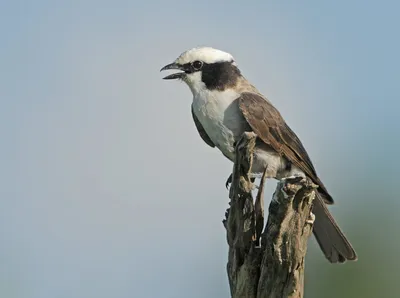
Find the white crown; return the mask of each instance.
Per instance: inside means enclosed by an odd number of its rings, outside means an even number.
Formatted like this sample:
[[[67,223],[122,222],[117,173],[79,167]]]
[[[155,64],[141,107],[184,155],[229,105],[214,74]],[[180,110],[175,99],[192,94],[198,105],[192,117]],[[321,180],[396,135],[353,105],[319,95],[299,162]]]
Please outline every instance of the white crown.
[[[193,48],[184,52],[177,58],[175,62],[180,64],[184,64],[192,62],[198,60],[202,61],[206,63],[227,62],[233,62],[234,64],[234,59],[232,55],[226,52],[210,47],[196,47],[198,48]]]

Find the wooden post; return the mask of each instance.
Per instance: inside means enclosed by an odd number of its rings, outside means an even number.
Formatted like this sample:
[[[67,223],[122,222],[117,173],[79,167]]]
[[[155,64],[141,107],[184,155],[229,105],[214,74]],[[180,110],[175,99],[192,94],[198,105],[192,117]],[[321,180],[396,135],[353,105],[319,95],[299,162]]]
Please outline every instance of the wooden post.
[[[304,263],[307,247],[307,241],[311,234],[314,217],[311,211],[316,186],[307,179],[299,178],[290,178],[279,182],[269,207],[269,217],[263,233],[264,221],[263,190],[264,190],[265,174],[263,175],[256,199],[254,204],[251,191],[255,187],[248,176],[252,163],[252,154],[257,136],[251,132],[245,132],[236,147],[236,158],[233,169],[233,177],[230,192],[230,207],[226,212],[226,218],[223,222],[227,232],[227,240],[229,247],[227,270],[231,294],[232,298],[260,298],[303,297],[304,273]]]

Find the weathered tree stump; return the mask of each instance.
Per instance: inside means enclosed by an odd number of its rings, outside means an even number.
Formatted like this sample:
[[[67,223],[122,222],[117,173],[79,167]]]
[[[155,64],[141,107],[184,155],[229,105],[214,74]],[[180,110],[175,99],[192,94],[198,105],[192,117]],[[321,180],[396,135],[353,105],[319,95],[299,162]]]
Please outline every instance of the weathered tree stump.
[[[223,223],[227,231],[227,240],[229,247],[227,270],[231,294],[232,298],[258,298],[303,297],[304,273],[304,263],[307,247],[307,241],[311,234],[314,217],[311,212],[315,186],[308,179],[298,178],[290,178],[279,182],[269,207],[269,217],[263,233],[264,217],[263,194],[265,178],[265,172],[262,178],[255,202],[253,203],[252,190],[254,186],[248,176],[252,163],[252,152],[254,148],[256,137],[254,133],[246,132],[236,146],[236,158],[233,169],[233,177],[230,192],[230,207],[226,212],[226,218]]]

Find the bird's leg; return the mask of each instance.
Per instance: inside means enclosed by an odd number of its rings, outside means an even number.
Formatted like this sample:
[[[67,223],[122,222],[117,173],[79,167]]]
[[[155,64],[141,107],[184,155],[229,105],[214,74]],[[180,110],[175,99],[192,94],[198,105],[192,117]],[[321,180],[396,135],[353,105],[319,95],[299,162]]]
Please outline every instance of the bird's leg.
[[[261,179],[254,206],[255,220],[255,231],[254,238],[256,247],[260,247],[260,240],[262,232],[264,225],[264,188],[266,179],[267,167],[266,167],[261,178]]]

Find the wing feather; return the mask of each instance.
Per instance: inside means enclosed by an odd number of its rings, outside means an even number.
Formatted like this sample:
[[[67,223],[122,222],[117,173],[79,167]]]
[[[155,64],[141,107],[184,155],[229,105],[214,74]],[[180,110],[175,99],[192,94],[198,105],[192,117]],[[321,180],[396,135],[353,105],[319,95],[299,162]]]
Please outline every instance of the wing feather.
[[[288,160],[299,168],[319,186],[321,191],[326,197],[327,203],[333,203],[332,199],[328,193],[325,187],[318,177],[315,169],[303,145],[297,136],[286,123],[279,112],[270,102],[260,95],[255,93],[245,92],[239,98],[239,107],[249,125],[261,140],[270,146],[283,156],[285,156]]]

